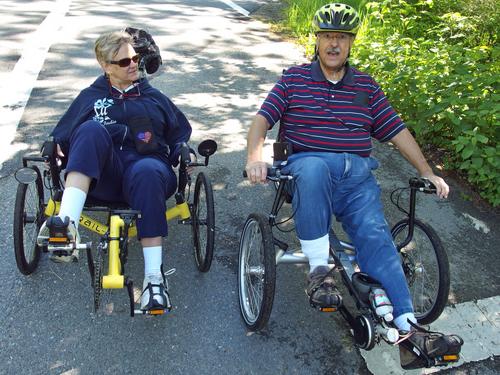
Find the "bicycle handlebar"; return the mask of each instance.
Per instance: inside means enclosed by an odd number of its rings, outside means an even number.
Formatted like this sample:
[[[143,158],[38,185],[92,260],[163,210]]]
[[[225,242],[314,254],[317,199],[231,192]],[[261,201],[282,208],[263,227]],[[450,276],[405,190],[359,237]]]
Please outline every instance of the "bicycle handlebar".
[[[426,178],[418,177],[414,177],[409,180],[409,182],[410,188],[423,192],[427,194],[435,194],[437,189],[436,188],[436,187],[431,181]]]
[[[436,194],[436,187],[431,181],[426,178],[420,177],[412,177],[409,181],[409,188],[422,192],[426,194]],[[293,179],[293,175],[283,173],[280,168],[272,166],[267,168],[267,174],[266,179],[273,181],[285,180],[289,180]],[[243,170],[243,177],[248,178],[247,170]]]

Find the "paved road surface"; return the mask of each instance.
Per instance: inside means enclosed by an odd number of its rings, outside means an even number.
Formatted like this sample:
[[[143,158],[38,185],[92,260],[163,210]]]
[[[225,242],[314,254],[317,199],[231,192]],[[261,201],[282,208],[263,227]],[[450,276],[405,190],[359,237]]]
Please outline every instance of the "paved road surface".
[[[268,330],[263,334],[247,334],[238,312],[236,277],[238,238],[245,218],[251,211],[264,212],[270,207],[272,188],[250,187],[241,177],[245,156],[245,137],[250,119],[284,67],[305,61],[300,50],[270,32],[268,26],[251,16],[270,1],[175,0],[165,1],[97,1],[67,0],[37,1],[3,0],[0,7],[2,102],[2,136],[0,180],[0,245],[0,301],[0,374],[65,374],[169,373],[174,374],[370,374],[403,373],[398,366],[390,366],[397,352],[396,348],[382,347],[363,355],[353,346],[349,331],[338,315],[320,315],[308,307],[304,292],[305,268],[281,265],[278,269],[276,298]],[[198,274],[193,261],[189,229],[173,223],[170,236],[165,242],[164,263],[177,270],[169,279],[175,308],[171,316],[159,319],[131,318],[127,315],[126,292],[119,290],[105,296],[105,312],[92,314],[92,293],[85,261],[67,266],[54,265],[43,258],[37,271],[27,278],[17,271],[12,250],[12,220],[16,183],[12,176],[23,154],[37,151],[47,134],[78,92],[93,81],[99,70],[92,53],[93,40],[102,32],[130,25],[148,27],[161,49],[165,64],[152,82],[166,93],[187,115],[194,127],[193,144],[207,137],[218,140],[219,149],[207,170],[215,189],[217,223],[216,252],[211,272]],[[436,228],[448,249],[452,271],[451,308],[435,325],[460,327],[467,339],[467,364],[441,372],[457,374],[494,374],[500,371],[498,355],[487,360],[499,346],[499,296],[498,216],[463,199],[464,195],[457,183],[450,181],[453,192],[448,201],[439,201],[431,197],[420,201],[418,213]],[[374,153],[384,166],[377,172],[385,197],[396,186],[402,186],[414,172],[390,146],[381,146]],[[139,286],[142,277],[142,258],[139,246],[134,243],[127,269]],[[396,222],[400,216],[387,200],[386,208],[389,221]],[[486,343],[477,343],[481,334]]]

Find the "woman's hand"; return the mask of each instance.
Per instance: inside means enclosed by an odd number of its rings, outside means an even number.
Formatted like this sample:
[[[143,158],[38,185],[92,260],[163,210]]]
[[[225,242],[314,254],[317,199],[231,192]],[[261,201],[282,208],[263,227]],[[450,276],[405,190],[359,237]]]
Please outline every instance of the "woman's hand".
[[[62,165],[62,161],[61,159],[65,157],[65,155],[62,150],[60,145],[58,144],[56,144],[56,162],[58,166],[60,166]]]
[[[55,161],[58,167],[59,165],[59,168],[62,164],[62,160],[61,159],[65,157],[65,155],[62,150],[61,146],[58,144],[56,144],[56,150]],[[50,163],[51,162],[47,161],[45,163],[45,168],[48,169],[50,168]]]

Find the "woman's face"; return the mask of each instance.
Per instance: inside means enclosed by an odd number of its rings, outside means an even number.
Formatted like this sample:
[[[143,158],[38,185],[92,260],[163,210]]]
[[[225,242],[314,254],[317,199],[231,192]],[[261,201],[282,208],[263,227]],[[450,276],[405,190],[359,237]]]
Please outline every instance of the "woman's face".
[[[137,57],[135,63],[133,59],[136,53],[132,45],[127,43],[122,45],[116,55],[112,57],[111,62],[107,62],[102,65],[107,74],[112,84],[120,89],[124,89],[131,85],[135,81],[139,79],[138,62]],[[124,59],[126,60],[120,62],[122,66],[125,62],[130,62],[128,65],[123,67],[117,63]]]

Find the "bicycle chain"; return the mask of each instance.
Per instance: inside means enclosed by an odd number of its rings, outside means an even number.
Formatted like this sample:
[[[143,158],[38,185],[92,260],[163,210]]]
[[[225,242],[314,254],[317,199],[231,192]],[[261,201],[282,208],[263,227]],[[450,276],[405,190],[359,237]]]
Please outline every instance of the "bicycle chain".
[[[101,295],[102,289],[102,284],[101,277],[102,279],[103,257],[103,247],[101,242],[97,248],[97,252],[94,263],[94,312],[97,313],[99,309]]]

